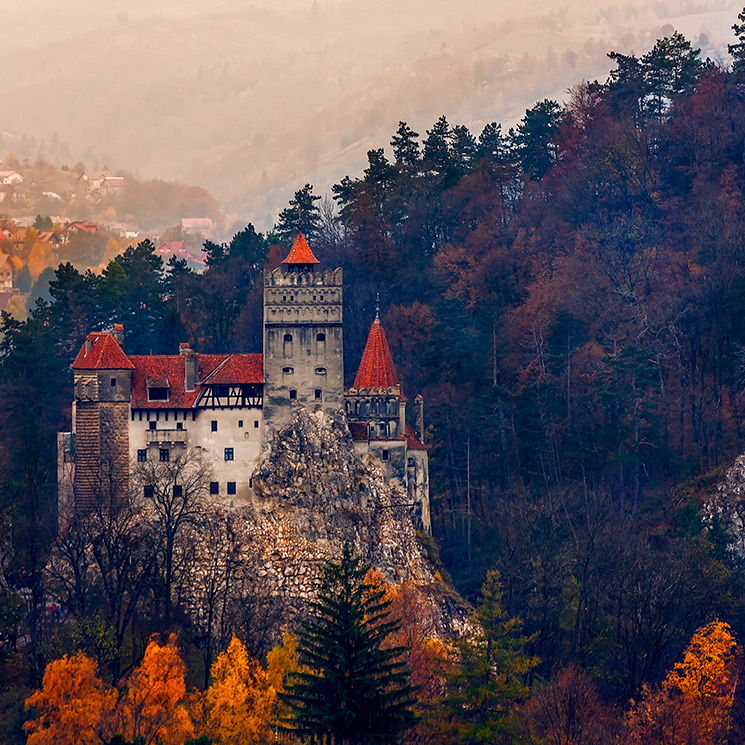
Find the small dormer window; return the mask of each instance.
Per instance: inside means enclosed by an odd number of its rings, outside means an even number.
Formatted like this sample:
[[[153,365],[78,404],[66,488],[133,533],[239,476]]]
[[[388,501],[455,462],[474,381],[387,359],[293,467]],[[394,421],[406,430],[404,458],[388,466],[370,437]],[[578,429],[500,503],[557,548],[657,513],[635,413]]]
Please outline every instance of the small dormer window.
[[[149,378],[147,381],[148,401],[158,402],[159,401],[168,401],[170,397],[170,385],[168,380],[165,376],[160,378]]]

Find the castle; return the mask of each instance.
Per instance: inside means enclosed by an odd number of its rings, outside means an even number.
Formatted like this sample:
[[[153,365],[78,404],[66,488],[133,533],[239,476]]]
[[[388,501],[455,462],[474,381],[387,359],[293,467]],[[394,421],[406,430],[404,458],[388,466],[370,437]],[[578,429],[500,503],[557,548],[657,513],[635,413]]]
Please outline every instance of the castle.
[[[428,457],[423,440],[423,401],[420,395],[414,399],[416,428],[406,423],[406,402],[377,311],[353,386],[345,390],[343,365],[342,270],[319,270],[319,263],[301,232],[280,268],[264,271],[263,354],[199,354],[184,342],[176,355],[127,355],[122,348],[123,326],[116,324],[111,332],[90,332],[73,363],[74,391],[71,432],[58,433],[58,490],[61,516],[92,510],[104,491],[113,488],[125,494],[133,485],[132,474],[138,463],[172,460],[179,454],[196,453],[212,474],[208,489],[212,497],[236,506],[250,504],[254,496],[252,477],[255,468],[271,451],[274,434],[290,423],[301,408],[345,411],[356,452],[363,459],[376,459],[388,481],[402,485],[419,527],[430,532]]]

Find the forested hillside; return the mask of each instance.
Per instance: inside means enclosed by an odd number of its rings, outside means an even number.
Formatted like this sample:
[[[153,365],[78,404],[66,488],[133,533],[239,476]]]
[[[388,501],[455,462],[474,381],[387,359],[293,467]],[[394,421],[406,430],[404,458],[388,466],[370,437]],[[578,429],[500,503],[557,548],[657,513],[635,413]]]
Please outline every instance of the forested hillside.
[[[425,395],[431,465],[434,533],[456,588],[473,601],[490,571],[500,571],[503,596],[493,583],[489,596],[524,623],[521,645],[535,660],[521,669],[527,687],[505,695],[507,701],[524,700],[534,685],[523,742],[539,742],[552,690],[558,697],[580,682],[590,719],[607,728],[594,742],[610,742],[614,707],[641,695],[650,708],[630,714],[630,742],[644,742],[644,718],[673,690],[685,690],[683,667],[668,675],[655,700],[646,684],[659,685],[697,630],[720,618],[745,640],[743,568],[724,524],[704,511],[725,471],[745,446],[745,19],[740,16],[731,69],[705,61],[683,36],[673,33],[641,57],[611,54],[608,81],[580,83],[563,103],[541,100],[507,133],[496,122],[475,133],[442,117],[421,135],[402,122],[387,147],[371,150],[363,176],[336,184],[333,204],[315,197],[311,185],[296,193],[271,234],[262,236],[249,226],[226,245],[208,244],[207,271],[196,275],[177,262],[165,269],[146,242],[114,259],[100,276],[61,265],[51,286],[52,303],[39,305],[24,325],[4,314],[0,352],[0,494],[16,549],[5,572],[26,575],[35,593],[52,534],[55,432],[66,424],[72,389],[68,366],[87,331],[122,321],[128,353],[169,352],[186,338],[200,351],[260,349],[262,268],[276,266],[299,223],[323,264],[345,268],[346,374],[354,376],[379,291],[383,322],[406,392]],[[40,643],[35,668],[53,649]],[[144,607],[140,624],[157,629]],[[453,699],[436,710],[457,712],[458,708]]]

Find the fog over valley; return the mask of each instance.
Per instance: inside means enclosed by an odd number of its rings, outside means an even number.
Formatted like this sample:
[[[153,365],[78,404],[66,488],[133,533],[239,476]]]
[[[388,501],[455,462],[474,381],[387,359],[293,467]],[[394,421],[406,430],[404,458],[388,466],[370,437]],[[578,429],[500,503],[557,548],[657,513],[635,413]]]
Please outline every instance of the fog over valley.
[[[711,59],[723,59],[742,0],[637,0],[599,5],[575,0],[511,4],[480,0],[409,0],[404,4],[391,0],[276,0],[272,2],[138,0],[104,3],[82,0],[60,4],[42,0],[5,0],[4,13],[7,40],[0,51],[0,79],[6,103],[0,116],[0,155],[36,160],[40,155],[58,165],[82,160],[90,168],[124,169],[142,178],[176,179],[208,189],[228,211],[267,228],[295,189],[310,181],[323,194],[346,174],[360,174],[367,149],[386,146],[401,119],[423,134],[441,114],[478,134],[485,123],[496,120],[509,128],[537,101],[547,97],[563,100],[569,87],[582,79],[605,78],[612,65],[608,51],[645,53],[658,37],[680,30]]]

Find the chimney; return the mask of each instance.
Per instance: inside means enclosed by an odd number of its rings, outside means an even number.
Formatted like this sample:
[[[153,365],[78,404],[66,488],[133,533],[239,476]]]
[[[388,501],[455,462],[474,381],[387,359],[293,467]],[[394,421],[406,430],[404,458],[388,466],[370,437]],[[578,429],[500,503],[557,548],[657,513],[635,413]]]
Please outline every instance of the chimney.
[[[185,358],[185,377],[184,379],[185,391],[194,391],[198,380],[198,360],[196,354],[192,351],[188,342],[179,344],[179,355]]]
[[[422,443],[424,442],[424,425],[423,402],[423,397],[419,393],[415,398],[414,402],[415,406],[417,436]]]
[[[123,324],[117,323],[113,327],[113,335],[115,339],[121,348],[123,345],[123,337],[124,329]]]

